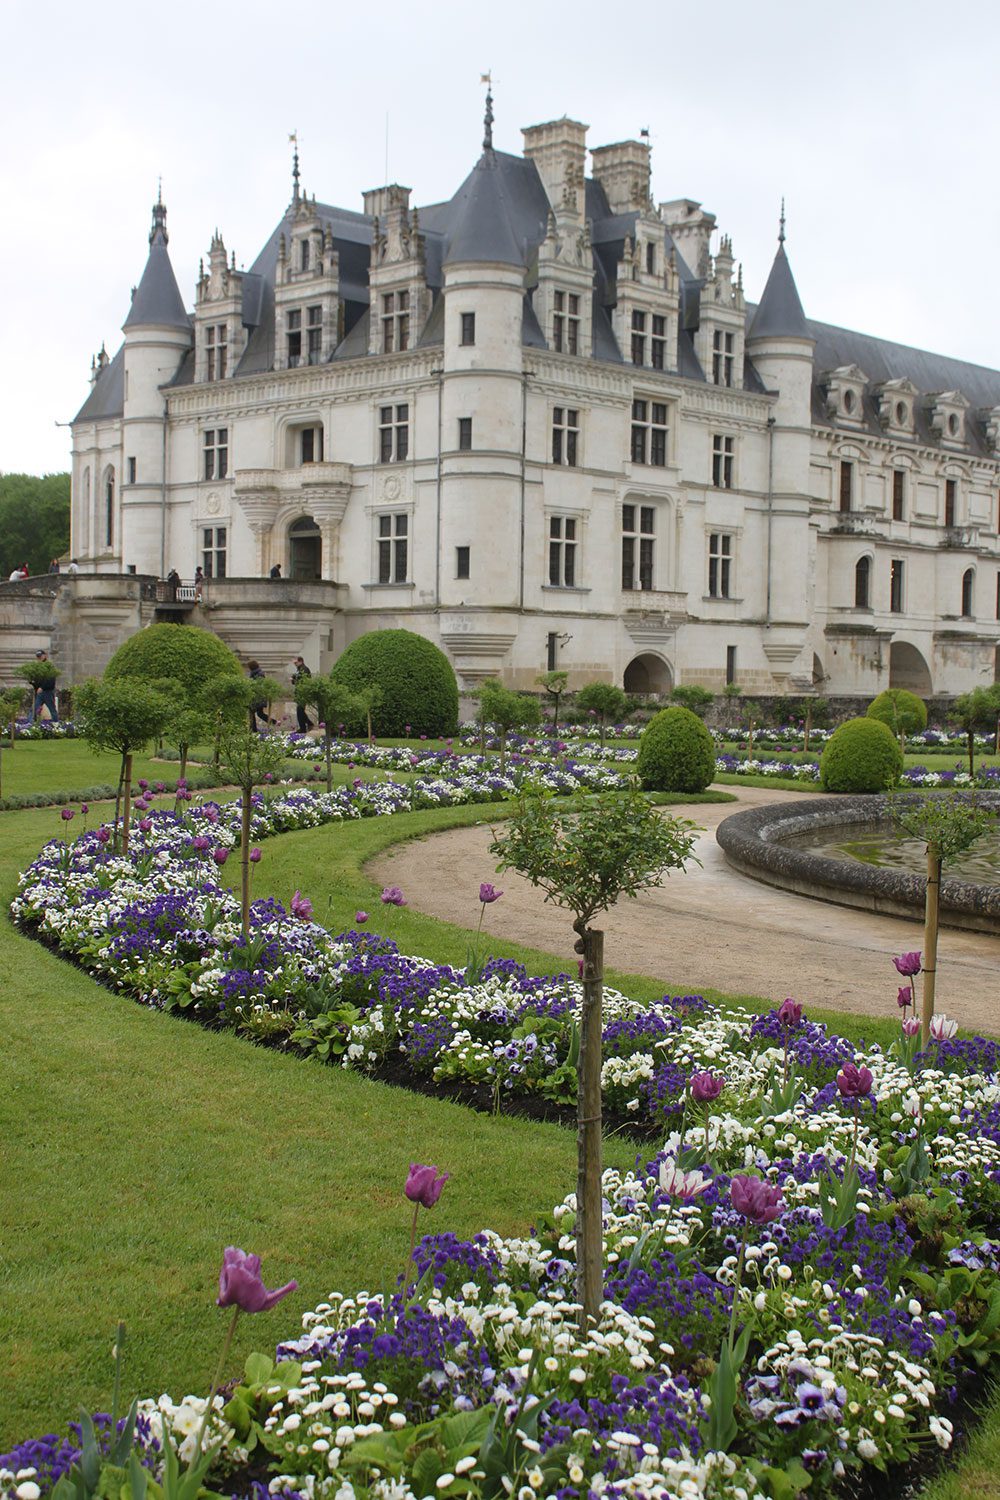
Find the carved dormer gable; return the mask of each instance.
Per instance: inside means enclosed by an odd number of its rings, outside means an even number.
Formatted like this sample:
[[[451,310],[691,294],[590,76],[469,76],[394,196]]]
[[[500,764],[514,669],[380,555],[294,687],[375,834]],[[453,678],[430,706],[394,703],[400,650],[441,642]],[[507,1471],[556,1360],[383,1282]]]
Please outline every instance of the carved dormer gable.
[[[943,447],[960,450],[966,446],[966,420],[971,404],[961,391],[952,390],[939,393],[931,393],[926,398],[930,426],[938,436]]]
[[[548,214],[546,235],[538,250],[538,280],[533,296],[533,307],[549,348],[558,353],[589,356],[592,352],[592,309],[593,263],[589,226],[579,218],[573,182],[573,163],[567,170],[566,189],[562,203]]]
[[[712,383],[740,388],[743,382],[745,324],[745,303],[741,267],[734,276],[735,261],[730,236],[722,236],[714,259],[709,256],[704,269],[705,281],[700,293],[698,326],[695,335],[695,350],[707,380]]]
[[[881,426],[892,435],[902,436],[913,432],[916,405],[919,397],[918,387],[904,377],[885,382],[875,388]]]
[[[404,352],[417,342],[430,311],[430,294],[426,279],[425,239],[420,231],[418,211],[409,207],[410,189],[396,184],[364,192],[365,213],[373,218],[372,248],[369,272],[370,305],[369,354]]]
[[[820,383],[824,391],[826,411],[839,426],[858,428],[864,425],[864,394],[868,379],[864,372],[855,363],[823,373]]]
[[[275,368],[282,369],[327,362],[342,334],[339,275],[339,258],[335,250],[331,231],[320,218],[314,197],[304,194],[293,199],[290,223],[280,236],[275,282]]]
[[[648,202],[646,208],[636,215],[633,231],[625,236],[616,279],[616,300],[612,318],[614,330],[623,358],[635,365],[672,371],[677,369],[677,353],[680,283],[676,260],[668,244],[663,222]]]
[[[245,347],[246,333],[242,323],[243,274],[235,268],[235,255],[228,257],[223,238],[216,228],[210,245],[207,270],[204,261],[200,262],[195,305],[196,342],[195,381],[213,381],[227,378],[234,370]]]
[[[984,436],[991,452],[994,457],[1000,457],[1000,405],[983,411],[980,415],[984,426]]]

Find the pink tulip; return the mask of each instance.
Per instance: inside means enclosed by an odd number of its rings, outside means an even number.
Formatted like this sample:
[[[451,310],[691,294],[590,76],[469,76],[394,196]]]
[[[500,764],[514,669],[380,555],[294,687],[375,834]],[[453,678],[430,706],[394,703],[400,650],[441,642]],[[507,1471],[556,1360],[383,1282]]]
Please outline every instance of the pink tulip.
[[[310,921],[313,914],[313,903],[296,889],[290,903],[290,911],[293,916],[303,921]]]
[[[905,977],[916,976],[921,970],[921,955],[919,951],[911,951],[893,958],[894,965],[899,973]]]
[[[435,1166],[422,1165],[411,1163],[404,1189],[405,1195],[413,1202],[429,1209],[435,1206],[439,1199],[444,1185],[451,1174],[445,1173],[439,1177]]]
[[[297,1282],[293,1280],[280,1288],[271,1291],[265,1287],[260,1274],[260,1260],[258,1256],[246,1253],[235,1247],[229,1247],[225,1250],[219,1281],[218,1306],[234,1306],[243,1311],[252,1313],[269,1310],[288,1294],[297,1289]]]

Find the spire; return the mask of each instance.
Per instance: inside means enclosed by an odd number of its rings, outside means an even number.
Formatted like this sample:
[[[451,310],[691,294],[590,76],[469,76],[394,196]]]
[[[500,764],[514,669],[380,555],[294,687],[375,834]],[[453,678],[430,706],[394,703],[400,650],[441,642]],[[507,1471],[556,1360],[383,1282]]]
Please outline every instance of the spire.
[[[288,135],[288,141],[294,145],[292,174],[293,184],[292,204],[297,206],[300,200],[300,174],[297,129]]]
[[[809,330],[790,265],[785,250],[784,213],[782,204],[778,249],[766,284],[746,337],[751,340],[769,337],[811,339]]]
[[[158,178],[158,195],[152,211],[152,224],[149,236],[149,242],[152,247],[154,242],[167,246],[168,241],[168,235],[166,227],[166,208],[162,200],[162,178]]]
[[[487,84],[485,107],[483,149],[489,151],[493,151],[493,124],[494,120],[491,71],[481,75],[481,82]]]
[[[785,226],[786,221],[785,216],[785,199],[782,195],[781,204],[781,209],[779,223],[779,230],[778,241],[779,245],[783,245],[786,239]]]
[[[149,240],[149,254],[145,268],[137,288],[133,290],[132,303],[123,327],[127,329],[143,326],[152,326],[190,329],[190,319],[185,309],[173,270],[167,246],[166,209],[160,193],[153,209],[153,220]]]

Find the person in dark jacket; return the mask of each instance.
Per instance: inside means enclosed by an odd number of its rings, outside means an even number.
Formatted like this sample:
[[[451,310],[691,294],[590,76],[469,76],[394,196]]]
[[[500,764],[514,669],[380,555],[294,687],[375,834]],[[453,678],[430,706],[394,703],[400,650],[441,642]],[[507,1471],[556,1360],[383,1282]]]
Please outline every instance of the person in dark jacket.
[[[263,720],[263,728],[266,730],[272,721],[268,717],[266,711],[266,701],[264,697],[252,699],[250,707],[250,726],[253,731],[259,731],[262,726],[258,723],[258,719]],[[249,660],[248,665],[248,675],[251,680],[264,680],[265,674],[257,660]]]
[[[294,669],[292,679],[293,687],[297,687],[299,683],[308,678],[312,675],[302,656],[297,656],[294,660]],[[304,705],[296,702],[297,723],[299,733],[305,733],[314,726],[307,715]]]

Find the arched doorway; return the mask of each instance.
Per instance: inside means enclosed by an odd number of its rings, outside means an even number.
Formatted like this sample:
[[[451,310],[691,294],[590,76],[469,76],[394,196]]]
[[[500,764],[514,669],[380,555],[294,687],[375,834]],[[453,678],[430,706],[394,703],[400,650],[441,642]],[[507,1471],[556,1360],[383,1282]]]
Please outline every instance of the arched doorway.
[[[303,581],[313,581],[322,577],[322,540],[319,527],[312,517],[307,515],[292,522],[288,529],[289,551],[289,579]]]
[[[670,693],[673,683],[672,672],[668,663],[656,654],[647,652],[633,658],[625,668],[623,680],[624,690],[628,693],[647,695],[657,694],[664,695]]]
[[[931,675],[925,659],[917,648],[905,641],[894,641],[890,643],[889,656],[889,687],[906,689],[922,697],[928,697],[932,691]]]

